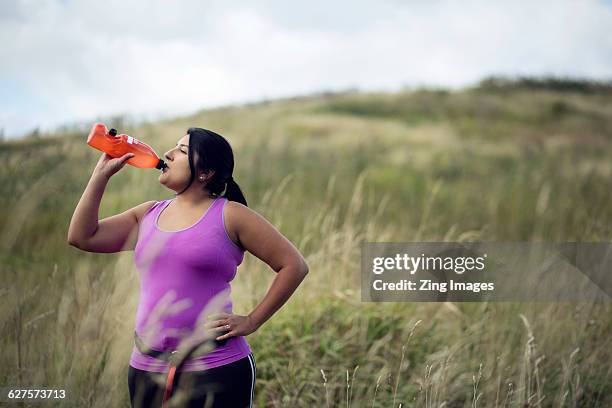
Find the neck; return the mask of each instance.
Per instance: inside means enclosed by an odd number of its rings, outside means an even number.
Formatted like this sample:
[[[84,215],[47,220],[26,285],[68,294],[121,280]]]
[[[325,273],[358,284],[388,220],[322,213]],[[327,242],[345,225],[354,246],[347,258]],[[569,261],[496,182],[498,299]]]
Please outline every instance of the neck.
[[[205,202],[210,201],[214,199],[209,196],[209,191],[200,189],[191,189],[191,188],[179,195],[176,195],[174,200],[178,204],[182,206],[189,207],[193,207],[198,206]]]

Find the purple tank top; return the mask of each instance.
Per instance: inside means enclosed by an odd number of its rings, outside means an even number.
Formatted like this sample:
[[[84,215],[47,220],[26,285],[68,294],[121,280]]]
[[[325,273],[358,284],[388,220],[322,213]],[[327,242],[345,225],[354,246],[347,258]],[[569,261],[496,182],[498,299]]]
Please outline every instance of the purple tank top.
[[[170,203],[172,199],[156,202],[145,214],[140,222],[138,239],[134,252],[134,259],[140,278],[140,298],[136,316],[135,330],[148,347],[162,351],[175,350],[181,341],[194,334],[194,328],[206,320],[208,314],[221,312],[232,313],[231,289],[230,282],[235,277],[238,265],[242,263],[244,252],[229,237],[225,228],[223,211],[227,198],[217,197],[197,222],[191,226],[177,231],[164,231],[156,224],[160,214]],[[230,337],[225,343],[204,355],[187,360],[180,371],[199,371],[231,363],[251,354],[251,350],[244,336]],[[140,353],[134,344],[129,364],[136,369],[165,373],[170,363]]]

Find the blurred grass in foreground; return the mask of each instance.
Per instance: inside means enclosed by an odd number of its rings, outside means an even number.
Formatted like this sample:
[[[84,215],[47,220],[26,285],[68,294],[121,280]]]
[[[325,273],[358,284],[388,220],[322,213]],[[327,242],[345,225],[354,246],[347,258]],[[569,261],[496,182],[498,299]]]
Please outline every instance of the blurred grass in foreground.
[[[235,176],[251,207],[266,217],[305,254],[311,273],[289,302],[249,338],[258,366],[257,407],[337,406],[370,407],[406,406],[447,407],[480,406],[612,406],[610,355],[611,316],[609,304],[581,303],[361,303],[359,289],[360,243],[364,241],[609,241],[612,236],[612,91],[492,86],[486,82],[480,87],[459,92],[421,90],[391,94],[333,94],[201,112],[191,117],[119,129],[152,145],[161,155],[193,125],[212,129],[227,137],[235,150]],[[132,346],[133,321],[138,300],[138,280],[131,253],[88,254],[65,244],[70,218],[100,153],[85,144],[86,134],[76,133],[0,143],[2,213],[0,217],[2,276],[0,326],[2,330],[2,385],[66,386],[77,393],[80,406],[128,406],[127,365]],[[101,219],[148,200],[171,198],[173,193],[157,183],[158,171],[127,167],[111,179],[101,205]],[[257,258],[247,254],[233,283],[234,313],[247,314],[264,295],[275,274]]]

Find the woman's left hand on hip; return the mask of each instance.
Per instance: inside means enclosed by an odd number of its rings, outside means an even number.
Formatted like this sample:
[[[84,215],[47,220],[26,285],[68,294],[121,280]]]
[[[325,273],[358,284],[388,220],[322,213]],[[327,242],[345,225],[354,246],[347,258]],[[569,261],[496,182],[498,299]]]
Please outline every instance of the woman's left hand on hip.
[[[232,337],[239,336],[245,336],[252,333],[257,330],[257,328],[250,317],[240,315],[225,313],[215,313],[208,316],[208,321],[204,326],[204,327],[213,331],[213,333],[226,333],[215,338],[219,341]]]

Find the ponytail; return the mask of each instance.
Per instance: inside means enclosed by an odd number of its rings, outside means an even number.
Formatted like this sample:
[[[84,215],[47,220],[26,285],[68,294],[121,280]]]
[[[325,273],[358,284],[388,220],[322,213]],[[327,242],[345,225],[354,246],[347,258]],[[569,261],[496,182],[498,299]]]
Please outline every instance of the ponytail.
[[[244,205],[248,207],[246,199],[243,194],[238,184],[234,180],[231,175],[227,181],[226,180],[227,185],[224,193],[222,196],[226,198],[231,201],[239,202]]]

